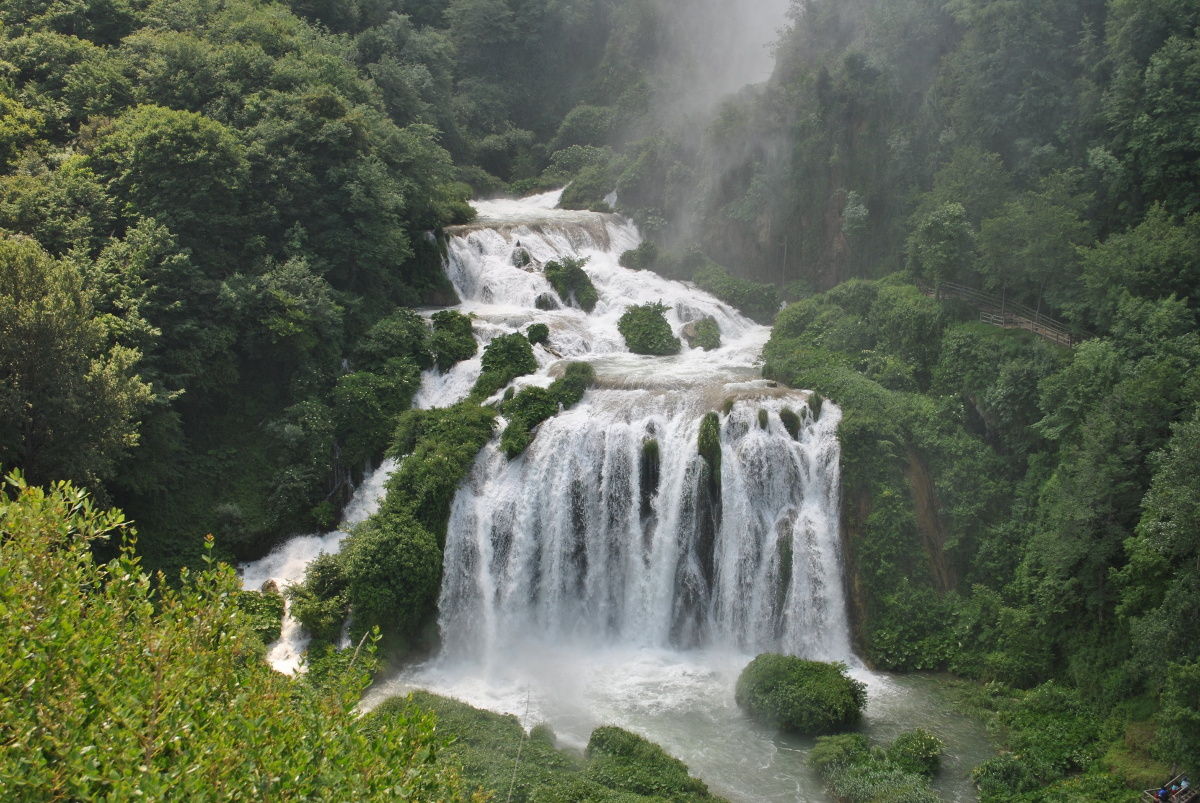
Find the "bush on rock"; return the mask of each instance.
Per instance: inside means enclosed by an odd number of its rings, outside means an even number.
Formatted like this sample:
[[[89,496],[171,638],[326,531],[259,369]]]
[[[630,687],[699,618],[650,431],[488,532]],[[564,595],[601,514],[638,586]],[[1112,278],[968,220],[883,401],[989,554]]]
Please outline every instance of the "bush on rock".
[[[618,329],[624,338],[630,351],[639,354],[658,356],[674,355],[680,353],[682,346],[681,341],[673,335],[670,325],[665,318],[666,306],[660,302],[629,307],[618,321]]]
[[[736,702],[755,718],[801,734],[820,734],[834,732],[857,724],[866,702],[865,685],[847,676],[845,664],[816,662],[789,656],[768,653],[759,655],[742,671],[736,686]]]

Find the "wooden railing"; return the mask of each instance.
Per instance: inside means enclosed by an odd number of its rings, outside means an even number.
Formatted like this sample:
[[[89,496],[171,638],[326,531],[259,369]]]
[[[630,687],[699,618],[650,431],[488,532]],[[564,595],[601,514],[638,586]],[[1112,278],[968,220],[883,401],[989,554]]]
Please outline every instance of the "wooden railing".
[[[948,282],[943,282],[935,287],[922,285],[921,289],[928,296],[938,298],[956,298],[967,302],[979,310],[981,322],[1004,328],[1026,330],[1057,344],[1069,347],[1079,342],[1082,338],[1071,330],[1063,323],[1025,305],[1013,302],[999,295]]]

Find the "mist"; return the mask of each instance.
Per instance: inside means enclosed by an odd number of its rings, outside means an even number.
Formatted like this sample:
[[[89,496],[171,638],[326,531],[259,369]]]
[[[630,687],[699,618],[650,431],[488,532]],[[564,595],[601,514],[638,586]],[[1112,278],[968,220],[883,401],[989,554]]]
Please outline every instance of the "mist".
[[[767,81],[775,67],[774,46],[786,24],[791,0],[692,0],[682,4],[674,0],[654,0],[661,27],[661,49],[657,63],[660,111],[664,118],[690,117],[710,111],[724,98],[748,85]]]

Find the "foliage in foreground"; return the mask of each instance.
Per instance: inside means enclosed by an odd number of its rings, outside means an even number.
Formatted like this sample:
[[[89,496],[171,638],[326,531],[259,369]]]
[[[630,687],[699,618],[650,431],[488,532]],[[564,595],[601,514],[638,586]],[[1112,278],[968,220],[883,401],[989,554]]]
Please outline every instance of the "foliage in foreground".
[[[536,801],[544,803],[667,801],[716,801],[703,782],[689,776],[686,766],[656,745],[617,727],[601,727],[593,731],[585,757],[555,748],[555,735],[542,725],[527,735],[515,716],[484,711],[452,699],[417,690],[409,699],[394,698],[381,704],[368,718],[369,723],[385,724],[390,718],[407,716],[415,708],[436,713],[439,733],[454,740],[445,752],[462,765],[466,781],[496,791],[498,796],[515,801]]]
[[[864,684],[847,676],[844,664],[810,661],[790,656],[766,653],[758,656],[742,670],[736,686],[735,697],[738,704],[754,717],[787,730],[803,734],[824,734],[851,727],[858,722],[866,702],[866,690]]]
[[[262,659],[263,646],[238,603],[238,581],[232,568],[217,564],[183,575],[177,585],[145,572],[132,551],[132,530],[119,512],[98,510],[85,493],[61,482],[44,490],[30,487],[14,473],[0,499],[0,643],[8,659],[0,664],[0,791],[7,800],[90,799],[243,800],[251,789],[256,797],[286,800],[464,799],[465,788],[457,770],[441,758],[442,743],[431,715],[416,708],[369,726],[352,711],[374,665],[370,646],[351,656],[331,683],[321,688],[274,673]],[[95,562],[93,548],[114,537],[126,539],[119,555],[106,565]]]

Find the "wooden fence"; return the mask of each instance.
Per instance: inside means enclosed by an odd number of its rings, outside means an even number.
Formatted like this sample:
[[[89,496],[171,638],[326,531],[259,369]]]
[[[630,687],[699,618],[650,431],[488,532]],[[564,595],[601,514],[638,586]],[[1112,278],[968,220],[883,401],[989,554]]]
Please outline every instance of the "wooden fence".
[[[1004,328],[1026,330],[1057,344],[1070,347],[1084,339],[1061,322],[1025,305],[1010,301],[999,295],[948,282],[943,282],[935,287],[922,286],[922,291],[928,296],[938,298],[956,298],[967,302],[979,310],[981,322]]]

